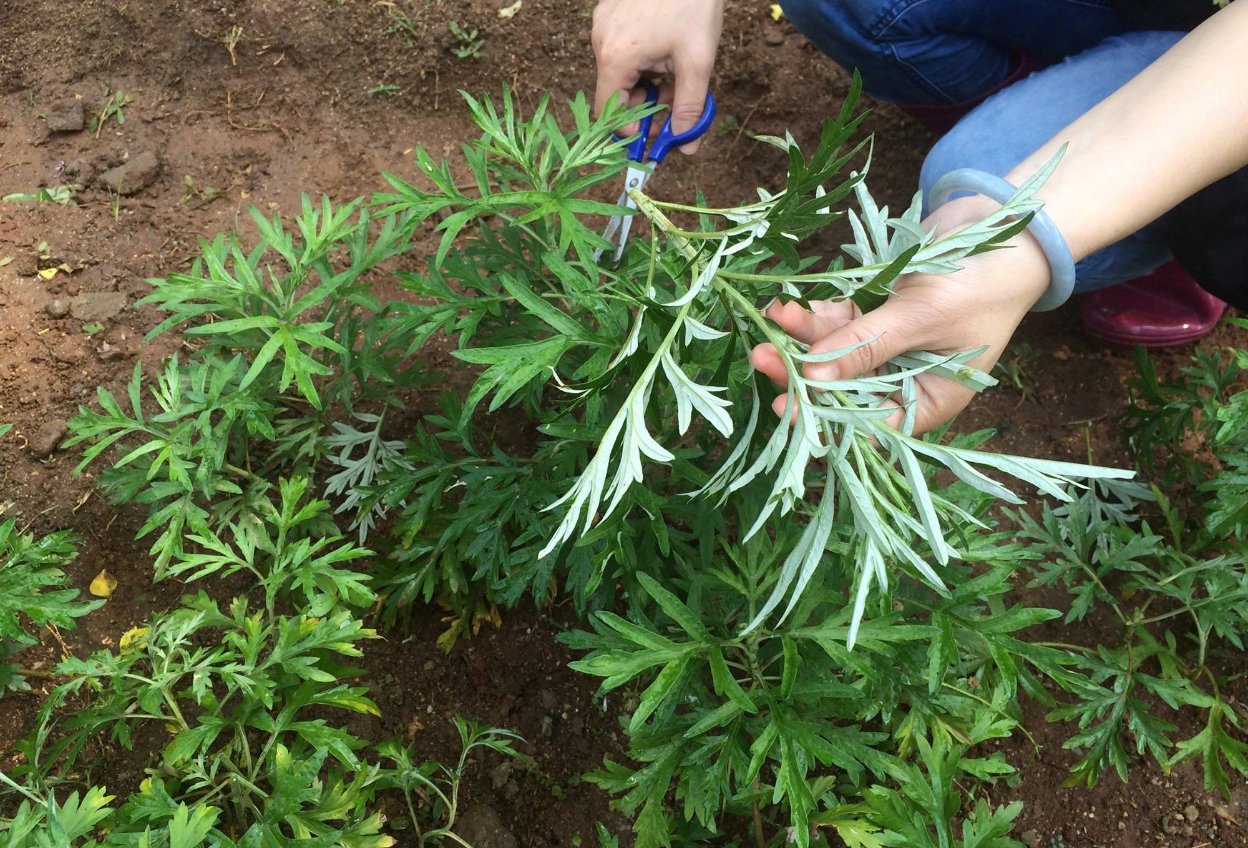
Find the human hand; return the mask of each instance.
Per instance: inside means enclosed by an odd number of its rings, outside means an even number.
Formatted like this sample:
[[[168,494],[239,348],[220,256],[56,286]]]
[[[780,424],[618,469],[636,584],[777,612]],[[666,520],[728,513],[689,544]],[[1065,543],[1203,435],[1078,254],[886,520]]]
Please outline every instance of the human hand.
[[[1043,294],[1049,282],[1049,263],[1035,240],[1024,232],[1010,241],[1009,246],[964,260],[962,270],[948,275],[910,274],[897,282],[888,301],[865,315],[850,301],[812,303],[813,313],[795,302],[773,304],[767,315],[796,340],[810,346],[810,353],[822,353],[861,344],[858,348],[833,361],[805,364],[804,375],[813,381],[847,380],[875,372],[895,356],[913,350],[952,353],[987,346],[987,350],[968,364],[988,373],[996,363],[1025,314]],[[975,393],[952,381],[928,372],[916,378],[917,396],[916,433],[926,432],[955,417],[969,402]],[[939,218],[938,231],[949,232],[983,217],[992,207],[983,197],[952,200],[928,220]],[[771,343],[757,345],[750,356],[754,366],[782,387],[789,379],[782,357]],[[773,403],[777,415],[784,415],[787,397],[782,395]],[[903,417],[900,409],[886,422],[897,427]]]
[[[692,128],[702,114],[721,31],[724,0],[602,0],[594,10],[592,39],[598,70],[594,112],[602,109],[612,94],[618,93],[632,105],[640,104],[643,95],[635,89],[643,74],[672,74],[676,82],[659,85],[659,101],[671,105],[672,132],[679,134]],[[679,148],[688,154],[695,153],[700,143],[695,140]],[[623,135],[639,131],[635,123],[621,129]],[[657,132],[661,125],[657,120],[653,129]]]

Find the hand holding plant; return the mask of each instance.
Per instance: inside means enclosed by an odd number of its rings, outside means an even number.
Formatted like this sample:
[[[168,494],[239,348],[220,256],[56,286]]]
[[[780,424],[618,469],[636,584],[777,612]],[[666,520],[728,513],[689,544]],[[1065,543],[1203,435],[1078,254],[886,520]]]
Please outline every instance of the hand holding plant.
[[[886,302],[865,314],[853,301],[817,301],[807,310],[798,301],[776,302],[765,314],[814,355],[845,349],[850,352],[832,361],[807,363],[803,370],[807,379],[817,381],[849,380],[877,374],[889,361],[914,349],[950,353],[984,346],[984,352],[966,364],[990,373],[1025,314],[1043,292],[1048,280],[1048,262],[1030,235],[1020,233],[996,251],[964,259],[962,270],[946,275],[912,274],[899,278]],[[917,411],[913,432],[922,434],[951,420],[975,396],[972,390],[931,371],[915,378]],[[993,203],[978,197],[953,200],[925,222],[937,233],[946,233],[962,224],[977,221],[992,211]],[[787,386],[789,376],[775,347],[767,341],[754,349],[750,362],[782,388]],[[895,428],[904,420],[900,408],[884,422]],[[774,400],[775,413],[783,415],[784,397]]]

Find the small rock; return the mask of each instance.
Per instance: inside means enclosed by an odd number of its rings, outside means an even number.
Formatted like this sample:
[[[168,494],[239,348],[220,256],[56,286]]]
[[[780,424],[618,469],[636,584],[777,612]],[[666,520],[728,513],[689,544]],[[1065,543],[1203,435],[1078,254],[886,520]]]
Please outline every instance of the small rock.
[[[1190,804],[1185,808],[1184,813],[1185,819],[1190,822],[1196,821],[1199,817],[1199,810],[1194,804]]]
[[[1161,822],[1163,831],[1169,835],[1176,835],[1182,833],[1184,817],[1181,813],[1173,813],[1164,817]]]
[[[52,132],[77,132],[82,130],[84,126],[84,118],[82,102],[75,99],[55,103],[46,113],[46,126]]]
[[[504,760],[496,766],[490,772],[491,781],[493,788],[497,791],[502,790],[508,783],[512,781],[512,773],[515,767],[513,760]]]
[[[66,301],[60,298],[54,298],[45,305],[45,311],[51,318],[62,318],[69,314],[70,310],[70,304]]]
[[[80,363],[84,357],[85,353],[79,337],[70,336],[63,339],[49,347],[51,355],[57,362],[69,365],[74,365]]]
[[[778,30],[774,29],[769,29],[764,36],[766,43],[770,46],[778,46],[783,44],[785,40],[784,34]]]
[[[22,252],[16,256],[12,267],[19,276],[27,277],[34,276],[38,273],[39,267],[39,260],[37,255],[33,252]]]
[[[44,424],[30,441],[30,448],[33,455],[38,458],[47,458],[57,448],[67,432],[65,423],[60,421],[51,421]]]
[[[84,186],[89,184],[94,180],[96,172],[96,167],[85,159],[80,157],[65,164],[64,173],[73,183]]]
[[[127,304],[127,299],[125,294],[118,292],[95,292],[84,294],[74,297],[70,303],[71,312],[74,318],[87,322],[101,322],[115,317]]]
[[[466,843],[477,848],[518,848],[518,840],[503,824],[494,810],[486,805],[480,804],[469,809],[459,821],[456,832]]]
[[[1026,831],[1021,834],[1021,841],[1029,848],[1037,848],[1041,843],[1041,836],[1036,830],[1032,829]]]
[[[160,162],[151,151],[145,151],[122,165],[104,172],[100,178],[111,190],[127,196],[138,193],[152,184],[160,173]]]
[[[544,709],[549,710],[554,710],[558,704],[558,700],[554,693],[549,690],[541,690],[539,697],[541,703]]]
[[[124,351],[121,347],[112,345],[105,341],[101,345],[97,352],[98,357],[101,361],[106,362],[120,358],[124,355]]]

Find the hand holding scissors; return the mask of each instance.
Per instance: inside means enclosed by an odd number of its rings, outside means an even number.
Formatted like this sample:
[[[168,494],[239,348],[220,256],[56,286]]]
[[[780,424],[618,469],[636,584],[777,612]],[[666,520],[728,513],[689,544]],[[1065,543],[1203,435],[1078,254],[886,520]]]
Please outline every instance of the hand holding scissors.
[[[629,194],[634,189],[643,189],[654,169],[643,167],[648,163],[657,166],[672,149],[679,147],[703,136],[711,126],[716,114],[716,102],[708,91],[702,114],[696,124],[686,132],[674,134],[671,127],[672,118],[669,114],[657,136],[651,141],[650,132],[654,115],[649,115],[641,120],[639,137],[627,146],[627,156],[630,163],[625,175],[625,186],[616,204],[636,210],[637,206]],[[609,241],[617,240],[615,259],[621,257],[631,226],[633,215],[618,215],[611,218],[602,235]],[[658,103],[658,89],[652,82],[646,81],[642,83],[646,91],[645,103],[654,105]]]

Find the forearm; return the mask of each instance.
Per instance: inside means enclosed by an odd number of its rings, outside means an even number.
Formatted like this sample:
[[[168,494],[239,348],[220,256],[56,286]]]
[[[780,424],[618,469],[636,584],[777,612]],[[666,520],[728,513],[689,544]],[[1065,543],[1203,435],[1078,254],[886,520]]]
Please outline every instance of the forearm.
[[[1214,16],[1119,90],[1069,126],[1012,171],[1007,178],[1017,185],[1038,171],[1065,144],[1068,148],[1060,165],[1040,193],[1050,215],[1066,237],[1077,261],[1136,231],[1210,183],[1248,164],[1248,0],[1241,0]]]

